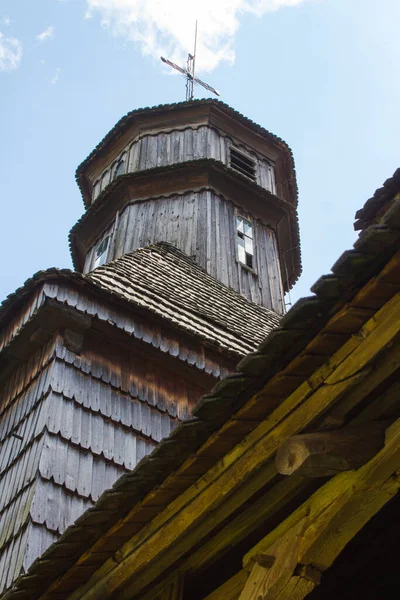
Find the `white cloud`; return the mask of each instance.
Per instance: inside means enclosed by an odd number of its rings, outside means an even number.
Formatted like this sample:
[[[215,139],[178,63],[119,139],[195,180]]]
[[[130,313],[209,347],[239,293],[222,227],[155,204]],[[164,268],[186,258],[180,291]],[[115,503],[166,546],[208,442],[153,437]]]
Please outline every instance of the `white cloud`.
[[[9,26],[11,23],[11,19],[7,16],[6,16],[2,18],[2,24],[6,26]]]
[[[18,39],[9,37],[9,38],[4,37],[0,31],[0,71],[10,71],[15,69],[18,67],[22,57],[22,44]]]
[[[42,32],[36,36],[36,38],[39,42],[43,42],[46,41],[46,40],[54,37],[54,28],[53,26],[49,26]]]
[[[60,75],[61,68],[57,68],[55,73],[53,77],[50,79],[50,83],[51,85],[55,85],[58,82]]]
[[[175,62],[184,63],[188,53],[193,46],[195,20],[198,19],[197,67],[203,71],[211,71],[222,61],[233,63],[235,57],[233,47],[235,35],[239,27],[240,16],[245,13],[252,13],[258,16],[280,8],[299,5],[306,0],[204,0],[200,2],[192,0],[87,0],[86,20],[98,13],[102,24],[106,23],[114,34],[120,35],[137,43],[144,55],[165,55]]]

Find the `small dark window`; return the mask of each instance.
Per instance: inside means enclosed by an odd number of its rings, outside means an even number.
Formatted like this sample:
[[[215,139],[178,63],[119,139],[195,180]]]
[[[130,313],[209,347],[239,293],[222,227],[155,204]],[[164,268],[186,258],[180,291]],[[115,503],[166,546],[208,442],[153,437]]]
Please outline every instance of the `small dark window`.
[[[253,228],[251,223],[242,217],[238,216],[236,218],[237,240],[238,261],[250,269],[254,269],[254,256],[253,233]]]
[[[104,264],[107,258],[109,244],[110,236],[106,236],[98,245],[96,248],[95,253],[95,258],[93,266],[93,270],[94,269]]]
[[[121,160],[117,162],[114,168],[113,177],[113,179],[117,178],[119,176],[124,174],[125,172],[125,162],[122,158]]]
[[[247,177],[256,182],[256,165],[255,161],[247,156],[241,152],[230,146],[230,167],[236,170]]]

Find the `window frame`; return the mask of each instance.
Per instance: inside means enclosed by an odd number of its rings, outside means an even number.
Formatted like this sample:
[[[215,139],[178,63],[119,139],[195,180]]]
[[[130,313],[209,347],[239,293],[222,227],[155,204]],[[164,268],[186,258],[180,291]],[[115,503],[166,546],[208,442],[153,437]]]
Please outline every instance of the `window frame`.
[[[95,245],[94,250],[93,265],[91,271],[99,267],[104,265],[107,261],[108,256],[110,247],[111,238],[111,234],[108,233]],[[101,254],[98,254],[99,250],[104,243],[107,242],[105,248]]]
[[[255,233],[254,220],[240,213],[235,213],[235,238],[236,258],[241,267],[257,275],[256,260],[256,252],[255,250],[256,246]],[[251,241],[251,252],[246,251],[246,239]],[[240,257],[240,247],[242,247],[245,254],[245,263]],[[245,231],[245,224],[251,229],[251,235],[248,235]],[[243,223],[243,231],[239,230],[240,223],[239,224],[240,219]],[[247,258],[249,255],[251,258],[251,264],[249,264]],[[244,240],[244,245],[240,244],[239,240]]]
[[[115,161],[112,167],[112,181],[113,181],[118,177],[123,175],[126,174],[126,170],[127,166],[126,163],[125,154]],[[120,165],[124,165],[124,168],[122,173],[117,174],[117,171]]]

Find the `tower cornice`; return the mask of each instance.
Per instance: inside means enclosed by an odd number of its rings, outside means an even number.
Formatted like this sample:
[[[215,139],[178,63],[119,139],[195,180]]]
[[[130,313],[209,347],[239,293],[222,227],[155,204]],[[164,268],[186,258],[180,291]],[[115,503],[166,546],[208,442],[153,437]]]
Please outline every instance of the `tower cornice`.
[[[87,177],[87,173],[92,169],[96,161],[104,159],[105,163],[113,157],[113,150],[116,145],[121,149],[134,138],[144,134],[149,135],[171,130],[206,125],[219,128],[229,135],[236,135],[239,127],[244,137],[249,137],[249,142],[251,146],[265,152],[265,142],[268,142],[270,158],[274,160],[280,157],[280,168],[288,184],[288,188],[285,199],[293,205],[297,205],[297,185],[295,177],[294,163],[292,151],[286,142],[223,102],[212,99],[205,99],[171,104],[167,104],[133,110],[119,120],[82,163],[78,167],[76,171],[76,179],[86,208],[90,205],[92,196],[91,184]]]

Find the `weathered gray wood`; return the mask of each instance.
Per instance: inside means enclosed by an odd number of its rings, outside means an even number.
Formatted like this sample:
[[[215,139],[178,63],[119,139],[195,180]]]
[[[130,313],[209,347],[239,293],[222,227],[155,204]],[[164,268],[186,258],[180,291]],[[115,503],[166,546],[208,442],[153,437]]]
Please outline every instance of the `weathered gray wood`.
[[[145,134],[130,143],[123,152],[106,167],[95,181],[93,186],[92,197],[93,201],[99,195],[100,187],[102,192],[113,177],[113,167],[120,160],[125,158],[127,165],[126,172],[135,172],[139,170],[168,165],[203,158],[211,158],[229,165],[229,147],[233,145],[251,157],[256,162],[257,181],[261,186],[275,193],[275,185],[274,166],[261,155],[234,141],[220,131],[213,127],[202,125],[198,126],[194,125],[183,130],[163,131],[157,134]]]
[[[201,393],[200,388],[188,380],[186,390],[183,378],[166,386],[167,370],[159,365],[156,371],[149,361],[127,351],[104,345],[97,347],[87,339],[83,345],[66,329],[68,348],[64,345],[62,336],[58,335],[29,359],[27,363],[22,363],[10,377],[2,391],[2,413],[0,421],[0,564],[4,569],[0,592],[20,574],[23,560],[27,567],[85,510],[93,504],[106,489],[110,488],[120,476],[130,470],[155,447],[156,443],[171,432],[178,422],[177,414],[188,416],[190,408]],[[49,284],[47,290],[54,299],[88,308],[83,299],[66,288]],[[142,326],[142,335],[152,336],[158,332]],[[104,318],[117,319],[119,315],[105,312]],[[193,362],[204,361],[195,350]],[[165,352],[170,347],[165,339]],[[136,392],[136,397],[131,396],[132,390]],[[181,351],[178,345],[174,353]]]
[[[243,267],[236,259],[236,251],[235,206],[212,191],[207,191],[158,198],[130,204],[122,211],[115,232],[115,252],[108,258],[110,260],[151,244],[163,241],[169,241],[188,255],[196,257],[196,262],[208,272],[226,285],[236,290],[250,300],[274,310],[280,314],[284,313],[284,304],[277,246],[274,232],[257,219],[253,219],[255,246],[255,268],[253,272]],[[110,234],[115,224],[110,224],[109,228],[101,235]],[[88,263],[87,268],[92,268]]]

